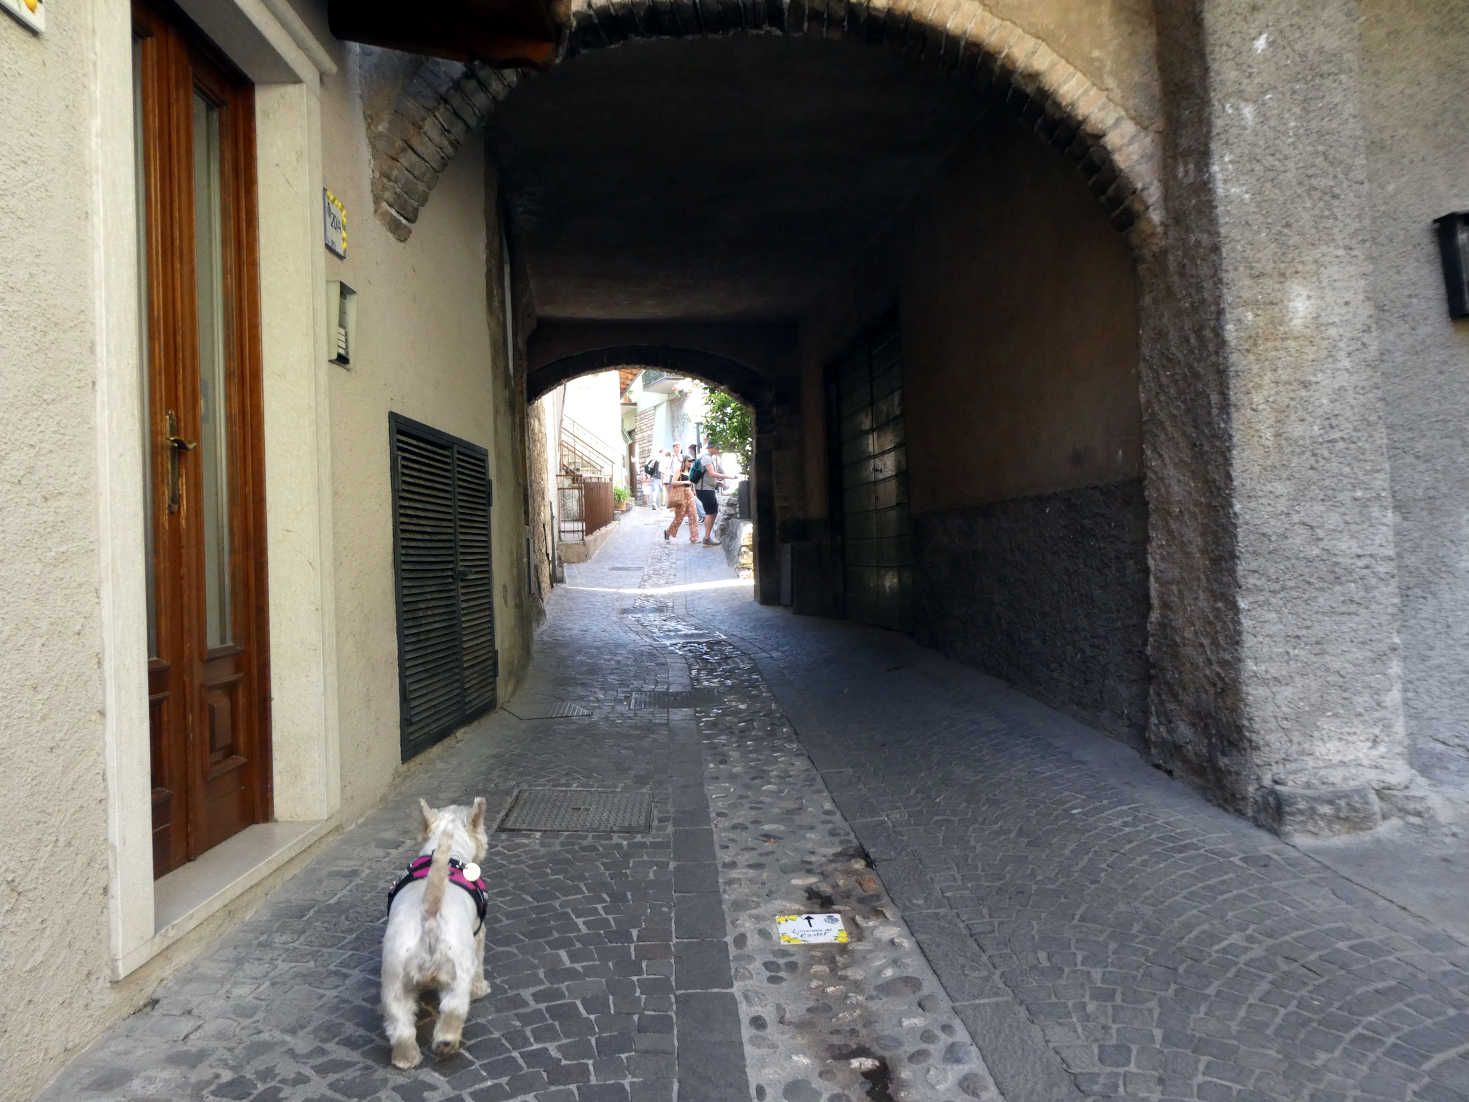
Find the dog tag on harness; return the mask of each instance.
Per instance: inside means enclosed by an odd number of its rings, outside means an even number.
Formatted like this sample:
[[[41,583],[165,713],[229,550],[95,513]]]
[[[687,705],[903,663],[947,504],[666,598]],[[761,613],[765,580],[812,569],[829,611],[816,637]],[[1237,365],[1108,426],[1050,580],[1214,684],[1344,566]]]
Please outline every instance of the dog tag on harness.
[[[848,936],[839,914],[793,914],[777,916],[777,930],[781,944],[848,944]]]
[[[463,866],[462,871],[463,877],[471,883],[476,882],[480,879],[481,874],[481,870],[477,863],[471,862]]]

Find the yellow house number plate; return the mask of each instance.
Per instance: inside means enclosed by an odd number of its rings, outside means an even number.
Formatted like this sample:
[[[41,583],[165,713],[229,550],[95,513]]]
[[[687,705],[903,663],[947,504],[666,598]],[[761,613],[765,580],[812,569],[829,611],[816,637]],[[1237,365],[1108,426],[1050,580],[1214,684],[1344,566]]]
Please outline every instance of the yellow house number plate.
[[[36,33],[45,31],[45,0],[0,0],[0,7],[6,10],[23,24]]]

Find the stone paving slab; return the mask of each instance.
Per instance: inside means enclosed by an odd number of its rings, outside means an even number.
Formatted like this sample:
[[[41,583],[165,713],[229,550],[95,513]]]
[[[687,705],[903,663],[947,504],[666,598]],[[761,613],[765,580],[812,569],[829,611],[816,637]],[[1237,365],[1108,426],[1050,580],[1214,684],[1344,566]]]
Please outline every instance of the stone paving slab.
[[[667,1101],[675,1098],[675,880],[683,864],[673,852],[675,813],[683,808],[669,764],[672,736],[666,715],[628,710],[627,694],[664,692],[675,656],[622,627],[617,593],[565,591],[538,638],[538,658],[520,701],[525,720],[506,709],[485,718],[409,766],[382,806],[329,844],[238,929],[157,989],[154,1000],[83,1054],[41,1096],[49,1100],[197,1099],[324,1100],[366,1098],[423,1102],[533,1098],[554,1102]],[[378,1004],[378,980],[386,889],[415,851],[416,801],[421,794],[437,805],[487,795],[495,822],[520,788],[579,788],[653,794],[652,829],[639,833],[495,832],[482,867],[491,886],[486,961],[492,992],[472,1005],[460,1055],[404,1072],[389,1067]],[[642,541],[578,569],[595,588],[629,585],[605,567],[644,566],[648,546]],[[737,1025],[722,1039],[738,1047]]]
[[[717,988],[722,1021],[741,1029],[752,1097],[807,1102],[1002,1100],[982,1057],[825,787],[769,693],[754,661],[716,633],[691,631],[677,613],[682,579],[693,566],[721,562],[713,553],[655,543],[631,623],[651,639],[664,641],[685,660],[670,667],[670,694],[702,702],[686,715],[672,710],[676,750],[703,779],[696,799],[712,810],[713,829],[675,830],[675,845],[698,863],[699,877],[676,881],[676,973],[681,987]],[[841,914],[851,936],[848,945],[790,947],[775,940],[776,915],[817,911]],[[717,1066],[704,1070],[687,1098],[718,1100],[723,1074]],[[700,936],[715,927],[729,942]],[[751,1097],[743,1083],[729,1098]],[[690,1036],[701,1036],[697,1025],[688,1022]],[[722,1001],[732,986],[735,1002]]]
[[[719,632],[754,658],[838,805],[854,828],[974,1036],[1000,1087],[1010,1099],[1066,1097],[1053,1069],[1062,1069],[1074,1096],[1221,1102],[1469,1099],[1469,949],[1462,940],[1330,868],[1320,860],[1206,803],[1100,735],[989,678],[956,665],[896,634],[751,607],[725,591],[688,589],[676,611]]]
[[[676,615],[673,582],[695,550],[661,542],[649,522],[633,520],[589,563],[568,567],[569,584],[554,595],[528,683],[513,702],[407,766],[383,805],[327,845],[240,927],[158,989],[152,1002],[91,1047],[46,1090],[45,1100],[221,1099],[594,1102],[739,1102],[777,1098],[834,1102],[999,1099],[979,1054],[792,733],[782,723],[753,663],[710,630]],[[491,887],[485,944],[490,994],[472,1005],[460,1054],[404,1072],[389,1067],[377,999],[385,891],[416,849],[417,798],[458,803],[485,794],[496,824],[524,790],[598,790],[652,797],[651,828],[640,832],[496,830],[482,865]],[[855,945],[802,953],[772,944],[772,917],[807,905],[812,892],[851,919]],[[425,1008],[419,1026],[426,1043],[433,1012]]]
[[[316,1099],[732,1102],[997,1099],[1048,1102],[1070,1097],[1297,1102],[1469,1099],[1469,950],[1460,938],[1198,798],[1062,715],[896,636],[754,606],[716,550],[662,544],[655,515],[634,510],[592,562],[567,568],[570,584],[554,593],[528,682],[514,701],[409,766],[381,806],[329,844],[236,931],[156,990],[153,1002],[86,1051],[41,1097],[48,1099]],[[444,803],[487,794],[494,814],[527,786],[651,793],[652,828],[644,833],[496,832],[484,867],[493,884],[487,955],[491,994],[473,1005],[461,1055],[402,1073],[388,1066],[376,997],[384,892],[410,855],[417,796]],[[774,943],[773,913],[830,908],[852,917],[853,947],[799,950]]]

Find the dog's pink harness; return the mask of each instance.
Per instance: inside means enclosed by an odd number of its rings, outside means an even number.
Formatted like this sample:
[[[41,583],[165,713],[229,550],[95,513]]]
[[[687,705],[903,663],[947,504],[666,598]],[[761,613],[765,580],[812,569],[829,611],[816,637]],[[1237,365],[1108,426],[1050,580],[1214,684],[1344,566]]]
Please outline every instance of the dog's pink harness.
[[[475,880],[468,880],[464,873],[464,863],[455,858],[450,858],[449,881],[468,892],[474,900],[479,921],[473,933],[478,934],[483,925],[487,909],[487,887],[482,876]],[[390,910],[393,900],[400,890],[413,881],[427,879],[432,862],[432,854],[424,854],[410,862],[404,875],[393,885],[388,894],[387,906]]]

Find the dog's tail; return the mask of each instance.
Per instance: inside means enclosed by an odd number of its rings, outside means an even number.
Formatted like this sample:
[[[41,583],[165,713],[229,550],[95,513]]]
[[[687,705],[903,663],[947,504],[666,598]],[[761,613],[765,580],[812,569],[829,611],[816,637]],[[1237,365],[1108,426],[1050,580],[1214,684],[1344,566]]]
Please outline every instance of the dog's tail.
[[[440,840],[433,854],[422,902],[422,914],[426,922],[437,918],[442,904],[449,878],[449,865],[452,841],[446,833]]]

